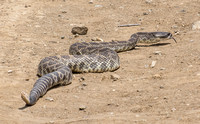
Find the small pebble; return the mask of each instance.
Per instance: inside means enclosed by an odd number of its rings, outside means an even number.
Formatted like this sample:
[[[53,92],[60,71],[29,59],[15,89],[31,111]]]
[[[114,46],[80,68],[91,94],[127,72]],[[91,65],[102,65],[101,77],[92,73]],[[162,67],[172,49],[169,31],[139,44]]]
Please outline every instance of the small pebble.
[[[31,5],[25,5],[25,8],[31,7]]]
[[[187,11],[183,9],[179,12],[183,12],[183,13]]]
[[[157,55],[161,55],[161,51],[155,51],[154,54]]]
[[[49,121],[50,124],[54,124],[56,122],[52,121]]]
[[[98,37],[95,37],[90,40],[95,41],[99,41],[103,42],[104,40]]]
[[[137,115],[134,116],[139,117],[141,116],[137,114]]]
[[[61,36],[61,39],[64,39],[65,37],[66,36]]]
[[[93,4],[93,0],[90,0],[89,3],[89,4]]]
[[[143,15],[148,15],[148,13],[146,12],[144,12]]]
[[[177,25],[173,25],[172,27],[173,29],[177,29],[179,27]]]
[[[82,105],[79,107],[79,111],[80,109],[81,111],[86,109],[86,106]]]
[[[67,11],[62,11],[62,13],[67,13]]]
[[[142,27],[141,26],[140,30],[144,30],[146,28]]]
[[[190,40],[190,42],[194,42],[194,40]]]
[[[25,81],[29,81],[28,77],[26,80],[25,78]]]
[[[102,5],[95,5],[96,8],[104,7]]]
[[[145,65],[145,68],[149,68],[149,65]]]
[[[78,35],[80,34],[75,34],[74,36],[75,38],[80,36]]]
[[[187,66],[190,67],[190,68],[194,66],[192,65]]]
[[[157,79],[161,79],[162,78],[160,74],[156,74],[152,76],[154,77],[152,78]]]
[[[145,2],[149,4],[150,3],[154,0],[145,0]]]
[[[161,86],[158,88],[163,89],[164,89],[164,86]]]
[[[171,111],[174,112],[176,111],[176,108],[172,108]]]
[[[46,97],[45,101],[46,100],[51,101],[54,101],[54,99],[50,97]]]
[[[119,79],[120,77],[120,76],[116,74],[113,74],[110,76],[113,81],[115,81]]]
[[[158,61],[152,61],[151,66],[149,67],[154,68],[157,62]]]
[[[167,100],[167,97],[162,98],[166,100]]]
[[[8,73],[12,73],[14,71],[12,70],[8,70]]]
[[[192,26],[192,30],[195,30],[200,29],[200,21],[196,21],[198,22],[194,22]]]
[[[112,115],[115,113],[111,112],[109,113]]]
[[[79,80],[79,82],[81,82],[85,80],[84,76],[83,78],[82,76]]]
[[[159,98],[160,97],[154,97],[155,100]]]
[[[87,83],[83,83],[82,86],[87,86]]]
[[[160,68],[160,70],[165,70],[165,68]]]

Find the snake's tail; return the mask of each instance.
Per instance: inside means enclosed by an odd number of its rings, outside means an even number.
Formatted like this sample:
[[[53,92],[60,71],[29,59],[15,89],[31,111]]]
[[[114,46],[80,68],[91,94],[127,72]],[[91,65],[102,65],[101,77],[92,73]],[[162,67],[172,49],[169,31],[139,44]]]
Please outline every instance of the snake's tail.
[[[25,92],[21,92],[21,96],[22,100],[27,104],[25,105],[33,105],[37,102],[40,97],[44,95],[47,91],[49,89],[54,86],[59,84],[63,85],[68,84],[70,83],[72,78],[72,74],[71,70],[67,67],[64,67],[60,69],[51,73],[45,75],[38,79],[34,85],[32,90],[31,91],[29,97]]]
[[[24,102],[28,105],[30,105],[30,102],[28,94],[22,91],[21,93],[21,97]]]
[[[38,79],[34,85],[33,89],[31,91],[29,97],[27,93],[23,92],[21,92],[21,96],[22,100],[27,104],[25,105],[34,105],[36,103],[40,96],[44,96],[42,95],[45,94],[49,88],[52,83],[51,81],[49,82],[48,80],[44,80],[48,77],[46,75]]]

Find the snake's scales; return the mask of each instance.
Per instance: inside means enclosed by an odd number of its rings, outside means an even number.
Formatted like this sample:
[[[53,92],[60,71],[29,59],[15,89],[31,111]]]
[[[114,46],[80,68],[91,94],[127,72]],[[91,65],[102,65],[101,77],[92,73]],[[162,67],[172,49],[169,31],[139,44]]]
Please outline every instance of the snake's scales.
[[[120,67],[119,58],[117,52],[127,51],[135,48],[136,43],[140,42],[145,43],[154,43],[158,42],[162,39],[174,39],[171,33],[167,32],[139,32],[132,35],[128,41],[123,41],[101,42],[91,42],[87,43],[85,42],[72,44],[70,47],[69,52],[72,55],[58,56],[52,56],[42,59],[39,65],[38,70],[38,75],[41,76],[36,82],[33,87],[31,91],[29,96],[24,92],[21,93],[21,96],[24,102],[28,105],[34,105],[40,97],[44,95],[47,91],[47,90],[56,85],[65,85],[71,83],[72,76],[72,72],[97,72],[114,71]]]

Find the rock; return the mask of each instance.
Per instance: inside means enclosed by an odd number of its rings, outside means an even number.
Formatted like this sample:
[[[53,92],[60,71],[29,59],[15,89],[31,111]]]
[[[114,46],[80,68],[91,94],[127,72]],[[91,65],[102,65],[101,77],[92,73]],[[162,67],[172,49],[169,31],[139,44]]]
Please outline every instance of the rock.
[[[100,8],[104,6],[101,5],[95,5],[96,8]]]
[[[166,69],[162,67],[161,69],[160,67],[160,70],[164,70]]]
[[[183,12],[183,13],[187,11],[183,9],[179,12]]]
[[[75,35],[77,34],[80,35],[86,35],[88,30],[88,28],[84,26],[80,27],[73,27],[71,33]]]
[[[55,100],[54,99],[50,97],[46,97],[45,101],[46,100],[51,101],[51,102]]]
[[[12,73],[14,71],[12,70],[8,70],[8,73]]]
[[[61,39],[64,39],[65,37],[66,36],[61,36]]]
[[[93,0],[90,0],[89,3],[89,4],[93,4]]]
[[[159,98],[160,97],[154,97],[155,100]]]
[[[29,81],[28,77],[26,80],[25,78],[25,81]]]
[[[110,76],[113,81],[115,81],[119,79],[120,77],[120,76],[116,74],[113,74]]]
[[[154,68],[157,62],[158,61],[152,61],[151,66],[149,67]]]
[[[49,121],[50,124],[54,124],[56,122],[52,121]]]
[[[196,21],[198,22],[194,22],[192,26],[192,30],[196,30],[200,29],[200,21]]]
[[[147,12],[143,12],[143,15],[148,15],[148,13]]]
[[[149,64],[148,66],[147,64],[143,67],[148,68],[149,68]]]
[[[83,83],[82,86],[87,86],[87,83]]]
[[[158,88],[163,89],[164,89],[164,86],[161,86]]]
[[[177,29],[179,27],[177,25],[173,25],[172,27],[173,29]]]
[[[153,0],[145,0],[145,2],[149,4],[152,3]]]
[[[190,40],[190,42],[194,42],[194,40]]]
[[[87,107],[83,105],[82,104],[79,108],[80,111],[87,109],[85,108]]]
[[[142,27],[141,26],[140,30],[144,30],[146,28]]]
[[[31,7],[31,5],[25,5],[25,8]]]
[[[83,78],[82,76],[79,80],[79,82],[81,82],[85,80],[84,76]]]
[[[174,112],[176,111],[176,108],[172,108],[171,111]]]
[[[161,79],[162,78],[160,74],[156,74],[152,76],[154,79]]]
[[[155,51],[154,54],[157,55],[161,55],[161,51]]]
[[[104,40],[98,37],[95,37],[90,40],[95,41],[99,41],[103,42]]]
[[[140,117],[140,115],[136,114],[135,117]]]
[[[80,34],[75,34],[74,36],[75,38],[80,36],[78,35]]]
[[[67,13],[67,11],[62,11],[62,13]]]

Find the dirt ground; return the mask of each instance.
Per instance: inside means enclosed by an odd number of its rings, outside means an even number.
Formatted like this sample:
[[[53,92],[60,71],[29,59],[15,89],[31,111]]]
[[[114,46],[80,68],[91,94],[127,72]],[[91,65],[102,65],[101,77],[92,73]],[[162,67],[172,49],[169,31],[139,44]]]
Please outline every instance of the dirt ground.
[[[84,0],[0,0],[0,7],[0,75],[1,79],[0,84],[0,123],[56,123],[84,124],[87,123],[134,123],[141,124],[150,123],[154,124],[171,123],[200,123],[200,43],[200,30],[192,30],[193,23],[200,20],[200,1],[196,0],[178,0],[174,1],[162,0],[94,0],[92,1]],[[145,47],[139,47],[130,51],[119,53],[121,65],[119,69],[114,72],[75,74],[71,85],[50,89],[44,97],[40,98],[36,105],[30,107],[26,107],[20,96],[21,91],[30,92],[34,83],[38,78],[36,75],[37,71],[37,67],[41,59],[47,56],[58,55],[67,55],[71,44],[82,41],[90,42],[92,38],[97,37],[101,38],[105,41],[120,40],[128,40],[131,34],[146,31],[166,31],[172,33],[176,39],[178,43],[171,40],[164,41],[157,45],[149,45]],[[87,35],[74,36],[70,30],[75,26],[85,26],[89,29]],[[123,24],[140,24],[139,26],[127,27],[117,27]],[[121,77],[115,81],[109,77],[114,74]],[[149,67],[153,61],[157,61],[155,67]],[[54,99],[52,102],[48,98]]]

